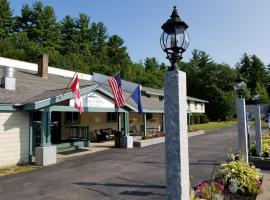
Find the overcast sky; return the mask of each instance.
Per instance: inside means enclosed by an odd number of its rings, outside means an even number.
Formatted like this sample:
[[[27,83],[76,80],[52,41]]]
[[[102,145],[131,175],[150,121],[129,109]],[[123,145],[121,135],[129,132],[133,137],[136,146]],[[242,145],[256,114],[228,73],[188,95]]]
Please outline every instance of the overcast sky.
[[[123,38],[133,61],[137,62],[142,61],[147,57],[155,57],[161,62],[167,63],[165,56],[160,47],[159,40],[162,31],[160,27],[170,16],[173,6],[176,5],[182,19],[189,25],[190,45],[186,53],[183,54],[184,60],[188,60],[193,49],[205,50],[215,61],[220,63],[224,62],[234,66],[245,52],[249,54],[256,54],[266,64],[270,63],[270,0],[168,0],[43,0],[42,2],[54,7],[58,20],[61,20],[66,15],[77,17],[80,12],[86,13],[90,18],[92,22],[102,21],[108,29],[110,35],[117,34]],[[34,0],[10,0],[15,15],[20,13],[21,5],[26,4],[32,4]]]

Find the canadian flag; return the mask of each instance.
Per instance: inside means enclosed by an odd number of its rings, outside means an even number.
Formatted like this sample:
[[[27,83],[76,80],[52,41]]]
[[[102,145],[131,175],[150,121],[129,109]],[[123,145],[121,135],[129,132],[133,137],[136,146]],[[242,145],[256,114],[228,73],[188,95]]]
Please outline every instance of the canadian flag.
[[[70,89],[71,87],[71,91],[75,94],[74,104],[74,106],[80,113],[84,110],[83,109],[81,98],[79,84],[78,74],[77,73],[72,83]]]

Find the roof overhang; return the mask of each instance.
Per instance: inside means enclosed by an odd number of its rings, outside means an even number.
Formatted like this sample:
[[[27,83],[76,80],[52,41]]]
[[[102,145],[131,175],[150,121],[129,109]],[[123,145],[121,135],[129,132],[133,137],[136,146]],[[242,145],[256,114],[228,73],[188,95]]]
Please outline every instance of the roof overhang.
[[[72,92],[68,92],[68,93],[61,95],[55,96],[50,98],[35,102],[26,104],[25,103],[22,107],[23,110],[31,111],[32,110],[40,110],[44,108],[45,107],[52,106],[60,102],[74,98],[74,94]],[[114,99],[113,94],[108,89],[104,87],[99,84],[94,84],[96,85],[93,85],[80,89],[81,95],[82,96],[89,94],[89,93],[94,91],[98,91],[107,96],[113,99]],[[126,104],[127,111],[128,110],[136,111],[136,108],[135,108],[131,105],[127,103]],[[73,109],[74,111],[76,110],[74,109]]]

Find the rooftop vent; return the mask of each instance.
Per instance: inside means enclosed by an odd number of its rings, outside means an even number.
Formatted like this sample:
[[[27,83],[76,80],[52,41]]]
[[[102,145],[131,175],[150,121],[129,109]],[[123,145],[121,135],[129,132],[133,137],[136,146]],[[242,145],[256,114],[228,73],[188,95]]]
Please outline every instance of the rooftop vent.
[[[4,72],[3,76],[1,80],[1,85],[2,85],[4,89],[11,90],[16,90],[16,78],[14,76],[14,68],[9,66],[4,66]]]

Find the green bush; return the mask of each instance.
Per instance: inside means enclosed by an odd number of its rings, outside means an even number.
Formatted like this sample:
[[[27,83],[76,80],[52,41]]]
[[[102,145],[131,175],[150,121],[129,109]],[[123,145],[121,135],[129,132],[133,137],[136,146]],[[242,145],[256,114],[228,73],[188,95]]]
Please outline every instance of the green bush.
[[[268,154],[270,151],[270,134],[266,135],[265,134],[262,138],[262,150],[263,152],[261,153],[265,154]],[[250,147],[250,151],[251,155],[256,156],[257,156],[256,147],[256,142],[253,142]]]
[[[209,120],[205,114],[204,114],[194,113],[196,114],[192,114],[190,117],[190,124],[201,124],[208,123],[209,121]]]
[[[190,123],[191,125],[194,124],[194,116],[192,114],[190,117]]]
[[[194,120],[194,124],[200,124],[200,114],[193,114]]]
[[[209,120],[205,114],[201,114],[200,117],[200,123],[203,124],[210,122],[209,121]]]

